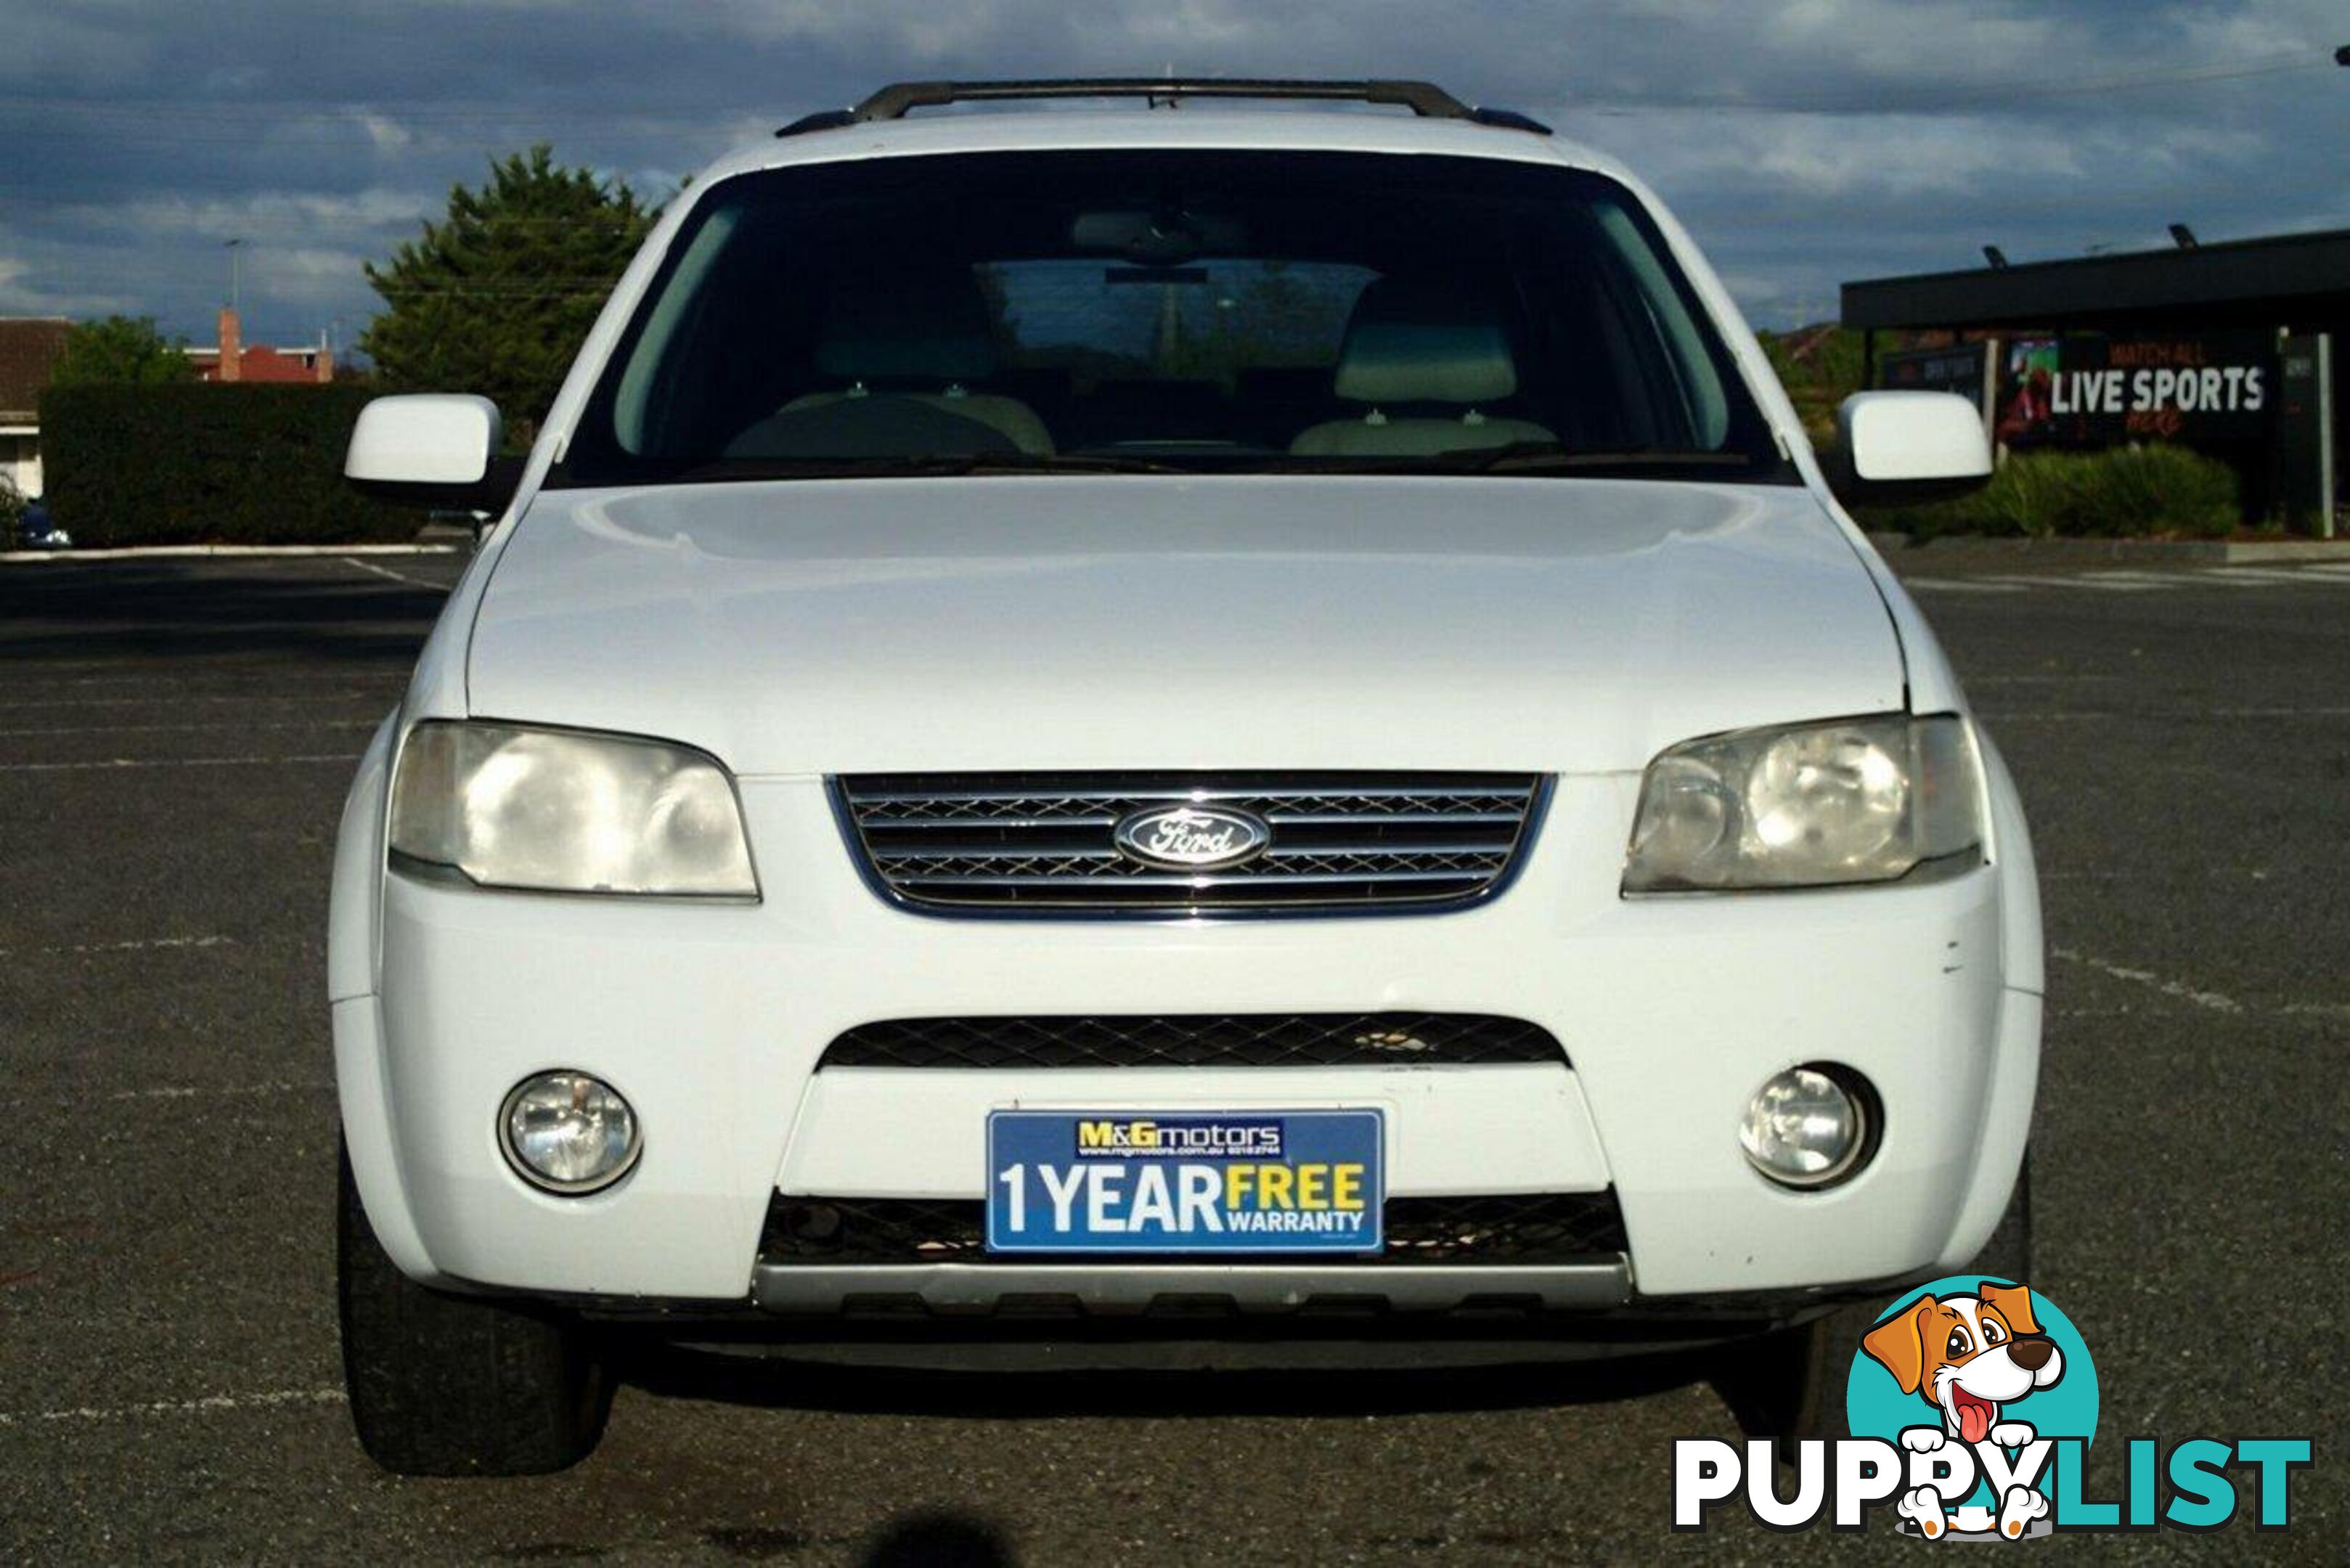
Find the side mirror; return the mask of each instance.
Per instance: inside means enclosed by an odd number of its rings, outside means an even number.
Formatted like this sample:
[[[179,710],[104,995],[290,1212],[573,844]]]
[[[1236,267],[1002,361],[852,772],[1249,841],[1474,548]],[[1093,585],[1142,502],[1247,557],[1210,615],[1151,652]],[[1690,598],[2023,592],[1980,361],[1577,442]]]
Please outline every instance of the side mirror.
[[[1865,391],[1847,397],[1837,411],[1842,454],[1832,483],[1842,499],[1877,504],[1912,504],[1953,497],[1981,487],[1993,473],[1992,453],[1980,410],[1969,400],[1950,392]]]
[[[442,394],[412,394],[375,398],[363,408],[350,437],[344,467],[345,479],[363,493],[394,504],[452,511],[502,512],[511,500],[520,478],[523,461],[497,456],[503,429],[497,406],[483,397]]]

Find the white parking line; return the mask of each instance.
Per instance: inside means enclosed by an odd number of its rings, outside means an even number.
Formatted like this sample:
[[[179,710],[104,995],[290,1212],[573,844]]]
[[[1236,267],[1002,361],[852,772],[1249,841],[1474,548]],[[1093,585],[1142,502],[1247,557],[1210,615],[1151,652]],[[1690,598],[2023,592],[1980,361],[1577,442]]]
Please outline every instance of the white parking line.
[[[127,685],[154,689],[165,685],[167,680],[230,680],[241,678],[266,682],[271,687],[308,682],[317,682],[348,686],[353,678],[349,671],[317,671],[178,668],[164,671],[152,671],[146,673],[40,678],[40,684],[46,688]],[[29,672],[38,675],[38,665],[28,667]]]
[[[1978,711],[1975,717],[1983,722],[1998,724],[2026,722],[2063,722],[2115,721],[2148,717],[2109,711]]]
[[[1900,579],[1908,589],[1936,592],[1982,593],[2020,593],[2026,590],[2023,585],[2010,582],[1918,576]]]
[[[307,753],[296,757],[109,757],[101,762],[0,762],[0,774],[85,774],[88,771],[114,771],[118,769],[232,769],[312,762],[358,762],[360,753]]]
[[[2311,571],[2324,568],[2230,566],[2194,574],[2198,580],[2222,580],[2234,583],[2307,584]]]
[[[2208,711],[2210,716],[2235,719],[2261,719],[2350,716],[2350,707],[2304,707],[2212,709]]]
[[[2161,993],[2217,1012],[2238,1013],[2245,1010],[2242,1002],[2223,994],[2199,989],[2180,981],[2163,978],[2153,971],[2131,968],[2067,948],[2051,948],[2051,956],[2096,971],[2109,977],[2149,987]]]
[[[448,585],[399,572],[351,556],[338,557],[345,564],[389,579],[437,591],[448,591]]]
[[[0,561],[36,563],[136,561],[156,559],[222,557],[259,561],[304,559],[358,553],[389,556],[446,556],[457,553],[455,545],[433,543],[382,543],[371,544],[270,545],[216,544],[137,546],[99,549],[22,550],[0,552]]]
[[[362,753],[354,753],[190,758],[120,759],[68,762],[0,763],[0,773],[114,770],[184,767],[355,763]]]
[[[97,943],[55,945],[0,950],[0,958],[97,954],[179,949],[202,949],[235,944],[235,939],[224,935],[140,939]]]
[[[2100,883],[2139,882],[2144,879],[2139,872],[2110,869],[2050,868],[2043,867],[2037,871],[2042,883],[2073,881]],[[2267,882],[2272,875],[2270,869],[2258,867],[2220,868],[2207,867],[2199,868],[2199,875],[2207,880],[2215,876],[2241,877],[2254,882]]]
[[[2309,582],[2305,575],[2298,572],[2283,573],[2246,568],[2226,568],[2196,572],[2190,579],[2197,587],[2222,587],[2231,588],[2272,587],[2284,584]]]
[[[2177,577],[2158,574],[2116,572],[2092,572],[2062,581],[2059,586],[2086,588],[2105,592],[2135,592],[2165,591],[2177,586]]]
[[[2077,576],[2065,575],[2001,574],[1972,579],[1981,582],[2009,584],[2023,587],[2072,587],[2081,580]]]
[[[309,1093],[332,1093],[336,1085],[330,1082],[299,1084],[289,1081],[236,1085],[162,1085],[113,1092],[106,1097],[112,1102],[159,1100],[174,1101],[201,1098],[240,1098]]]
[[[107,1422],[297,1406],[319,1406],[344,1403],[346,1396],[341,1387],[314,1387],[227,1395],[214,1395],[190,1399],[155,1401],[108,1407],[84,1407],[15,1413],[0,1412],[0,1428],[73,1422]]]
[[[2191,567],[2092,569],[2073,573],[2000,573],[1960,577],[1903,576],[1906,587],[1929,592],[2008,593],[2049,588],[2112,592],[2159,592],[2212,587],[2332,587],[2350,577],[2350,561],[2256,566],[2247,566]]]
[[[381,701],[387,698],[397,699],[400,689],[388,682],[380,689],[347,688],[337,691],[295,694],[168,694],[137,697],[109,697],[0,701],[0,713],[37,710],[164,705],[178,707],[199,704],[310,703],[346,701]]]
[[[381,721],[377,719],[352,719],[348,720],[315,720],[286,722],[227,722],[203,723],[142,724],[21,728],[0,728],[0,739],[18,737],[133,733],[317,729],[374,729]]]
[[[1976,716],[1987,723],[2111,721],[2141,722],[2174,722],[2200,719],[2252,720],[2307,719],[2350,717],[2350,707],[2319,706],[2274,708],[2212,708],[2166,712],[2126,713],[2106,711],[2061,711],[1981,712]]]

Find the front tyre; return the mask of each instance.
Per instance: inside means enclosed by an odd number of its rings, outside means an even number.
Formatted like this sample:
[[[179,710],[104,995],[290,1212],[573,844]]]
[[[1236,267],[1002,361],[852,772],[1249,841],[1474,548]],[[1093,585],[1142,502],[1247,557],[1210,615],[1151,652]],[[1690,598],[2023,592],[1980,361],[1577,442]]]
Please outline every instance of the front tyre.
[[[608,1371],[588,1332],[577,1322],[545,1310],[494,1299],[452,1295],[420,1285],[400,1272],[377,1240],[360,1203],[346,1150],[339,1159],[338,1293],[347,1391],[360,1445],[377,1463],[396,1473],[419,1476],[508,1476],[561,1471],[588,1455],[599,1438],[611,1397]]]
[[[1860,1351],[1862,1338],[1877,1323],[1879,1308],[1870,1303],[1846,1304],[1804,1325],[1771,1334],[1722,1357],[1712,1380],[1748,1435],[1778,1438],[1783,1459],[1793,1460],[1794,1442],[1806,1438],[1833,1438],[1848,1436],[1845,1406],[1850,1370]],[[1976,1259],[1960,1273],[1976,1273],[2012,1282],[2029,1282],[2032,1262],[2032,1171],[2028,1149],[2002,1220]]]

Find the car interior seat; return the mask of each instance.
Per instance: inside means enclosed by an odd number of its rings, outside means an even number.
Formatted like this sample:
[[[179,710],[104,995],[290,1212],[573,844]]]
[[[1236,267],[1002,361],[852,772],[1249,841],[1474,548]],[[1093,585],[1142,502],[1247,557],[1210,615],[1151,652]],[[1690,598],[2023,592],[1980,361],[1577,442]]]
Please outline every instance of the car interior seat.
[[[858,450],[888,445],[890,433],[902,432],[909,440],[902,452],[1011,450],[1032,455],[1052,455],[1055,445],[1043,420],[1028,403],[1004,394],[972,389],[997,373],[999,363],[983,296],[968,267],[944,265],[843,277],[834,285],[813,351],[811,367],[819,377],[841,385],[797,397],[733,442],[731,455],[779,455],[777,449],[806,447],[795,431],[829,441],[855,435]],[[951,430],[941,415],[983,426],[996,438],[939,443],[940,432]]]
[[[1290,444],[1294,455],[1336,457],[1407,457],[1556,441],[1554,431],[1534,421],[1485,411],[1509,400],[1518,387],[1515,361],[1498,311],[1474,295],[1442,284],[1389,278],[1370,284],[1357,299],[1348,323],[1333,381],[1333,394],[1343,402],[1367,406],[1361,417],[1326,421],[1304,429]]]

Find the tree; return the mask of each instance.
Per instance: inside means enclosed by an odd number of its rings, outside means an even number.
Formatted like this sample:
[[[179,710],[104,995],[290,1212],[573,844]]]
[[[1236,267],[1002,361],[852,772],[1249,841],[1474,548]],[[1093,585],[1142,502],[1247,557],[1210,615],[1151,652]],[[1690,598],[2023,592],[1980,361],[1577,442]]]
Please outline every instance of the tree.
[[[1303,268],[1284,260],[1268,259],[1235,275],[1220,288],[1199,290],[1192,298],[1180,297],[1172,286],[1155,357],[1160,374],[1184,379],[1230,380],[1241,369],[1324,365],[1342,334],[1359,285],[1343,269]]]
[[[420,238],[401,244],[387,265],[367,266],[367,279],[386,303],[358,343],[390,389],[474,392],[497,401],[513,433],[525,440],[545,416],[607,295],[641,243],[654,217],[625,183],[555,163],[550,146],[541,144],[491,164],[489,180],[479,189],[453,186],[444,220],[426,223]]]
[[[1758,334],[1759,340],[1808,431],[1815,441],[1835,441],[1836,409],[1844,398],[1860,388],[1863,355],[1860,333],[1832,324],[1817,324],[1783,332]]]
[[[58,386],[105,384],[155,384],[192,380],[195,369],[186,352],[184,338],[165,338],[152,317],[117,316],[75,325],[66,335],[49,374],[49,384]]]

